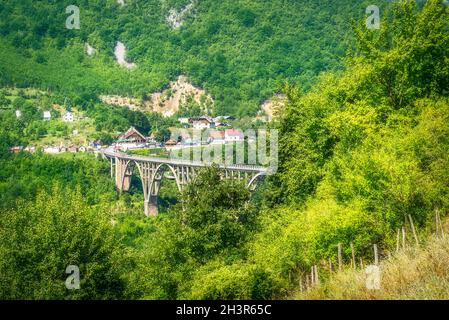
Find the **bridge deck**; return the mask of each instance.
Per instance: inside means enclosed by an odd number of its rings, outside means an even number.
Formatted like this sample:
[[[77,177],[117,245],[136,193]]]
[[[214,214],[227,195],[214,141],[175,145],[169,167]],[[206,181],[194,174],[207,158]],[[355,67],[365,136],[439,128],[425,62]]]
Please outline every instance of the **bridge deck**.
[[[174,159],[151,157],[134,155],[130,155],[122,152],[106,151],[102,151],[103,155],[110,158],[117,158],[134,161],[165,164],[176,165],[186,165],[194,167],[205,167],[213,164],[211,163],[207,164],[207,163],[199,161],[188,160],[178,159]],[[253,165],[237,164],[232,165],[218,164],[219,168],[223,169],[240,171],[245,172],[256,172],[263,173],[268,172],[268,169],[265,167]]]

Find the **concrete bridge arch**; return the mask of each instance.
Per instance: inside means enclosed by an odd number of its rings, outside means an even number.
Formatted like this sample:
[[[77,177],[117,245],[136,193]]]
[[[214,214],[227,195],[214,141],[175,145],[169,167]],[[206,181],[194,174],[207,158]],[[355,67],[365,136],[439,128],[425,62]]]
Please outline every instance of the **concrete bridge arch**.
[[[144,199],[144,211],[146,216],[154,216],[158,214],[157,201],[160,189],[160,185],[165,173],[169,172],[176,183],[179,192],[181,192],[184,186],[190,182],[197,174],[200,169],[208,165],[204,163],[182,160],[176,160],[137,156],[121,153],[109,151],[104,151],[103,157],[109,159],[111,166],[111,177],[115,177],[116,188],[120,192],[128,192],[131,185],[131,180],[137,168],[142,184]],[[223,179],[237,179],[245,182],[247,188],[252,191],[257,187],[257,182],[267,174],[266,168],[252,165],[239,165],[227,166],[221,165],[220,168],[223,172]]]

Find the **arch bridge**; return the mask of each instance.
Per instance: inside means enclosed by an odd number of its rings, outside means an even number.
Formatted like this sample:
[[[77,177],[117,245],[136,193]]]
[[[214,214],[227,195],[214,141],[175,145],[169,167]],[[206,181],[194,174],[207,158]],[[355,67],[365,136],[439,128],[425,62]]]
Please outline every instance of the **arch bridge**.
[[[194,179],[200,169],[208,166],[204,162],[176,159],[168,159],[131,155],[120,152],[110,151],[102,151],[103,158],[110,160],[111,170],[111,178],[115,178],[115,183],[116,187],[119,192],[125,192],[129,191],[131,184],[131,180],[136,168],[142,183],[144,198],[144,211],[146,216],[156,216],[158,213],[157,203],[161,182],[164,177],[175,180],[178,191],[181,192],[184,186]],[[258,181],[267,174],[268,170],[264,167],[252,165],[218,165],[222,172],[222,179],[236,179],[244,182],[251,191],[255,190]]]

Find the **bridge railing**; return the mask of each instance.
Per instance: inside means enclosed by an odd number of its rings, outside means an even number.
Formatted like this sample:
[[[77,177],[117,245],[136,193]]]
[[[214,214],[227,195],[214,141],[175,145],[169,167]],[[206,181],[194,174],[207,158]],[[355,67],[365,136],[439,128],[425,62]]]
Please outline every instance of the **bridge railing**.
[[[198,167],[205,167],[213,164],[211,163],[209,164],[204,162],[198,161],[178,159],[168,159],[153,157],[141,156],[135,155],[131,155],[121,152],[106,151],[102,151],[103,155],[107,157],[113,158],[117,158],[136,161],[147,162],[151,162],[164,164],[179,165],[186,165]],[[234,164],[230,165],[222,164],[218,164],[219,167],[223,169],[232,170],[250,171],[263,173],[269,170],[265,167],[255,165],[243,164]]]

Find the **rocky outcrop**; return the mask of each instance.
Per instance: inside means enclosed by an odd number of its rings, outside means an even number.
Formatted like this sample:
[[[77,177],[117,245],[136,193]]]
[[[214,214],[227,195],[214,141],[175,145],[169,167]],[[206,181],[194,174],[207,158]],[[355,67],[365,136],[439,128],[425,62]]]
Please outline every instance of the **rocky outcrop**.
[[[103,95],[99,97],[101,101],[106,104],[129,108],[129,109],[137,111],[142,109],[142,104],[140,100],[133,98],[125,97],[114,95]]]
[[[148,110],[160,113],[167,117],[175,114],[183,104],[187,103],[188,99],[192,99],[199,105],[203,104],[205,108],[213,105],[213,99],[202,89],[196,87],[189,82],[185,76],[180,76],[176,82],[171,82],[169,88],[160,93],[154,93],[150,95],[148,101],[143,102]],[[209,110],[203,110],[206,112]]]
[[[284,106],[285,106],[286,100],[286,96],[281,94],[276,94],[276,95],[269,99],[265,101],[264,102],[261,106],[260,113],[259,111],[259,116],[269,122],[272,121],[275,115],[276,111]]]
[[[132,69],[136,67],[137,66],[133,63],[130,63],[126,61],[126,50],[125,46],[122,42],[118,41],[114,50],[114,53],[116,57],[117,62],[122,66],[128,69]]]
[[[131,110],[137,110],[147,112],[156,112],[161,114],[166,117],[169,117],[175,114],[179,110],[181,106],[187,103],[189,99],[202,106],[206,114],[213,105],[214,101],[203,89],[196,87],[189,82],[185,76],[179,76],[178,81],[171,82],[165,91],[153,93],[148,95],[142,100],[127,97],[115,96],[100,96],[100,99],[107,104],[131,108]]]
[[[191,12],[194,6],[194,2],[192,1],[182,9],[179,11],[175,9],[170,9],[167,17],[166,18],[167,23],[174,29],[178,29],[183,25],[185,17]]]

